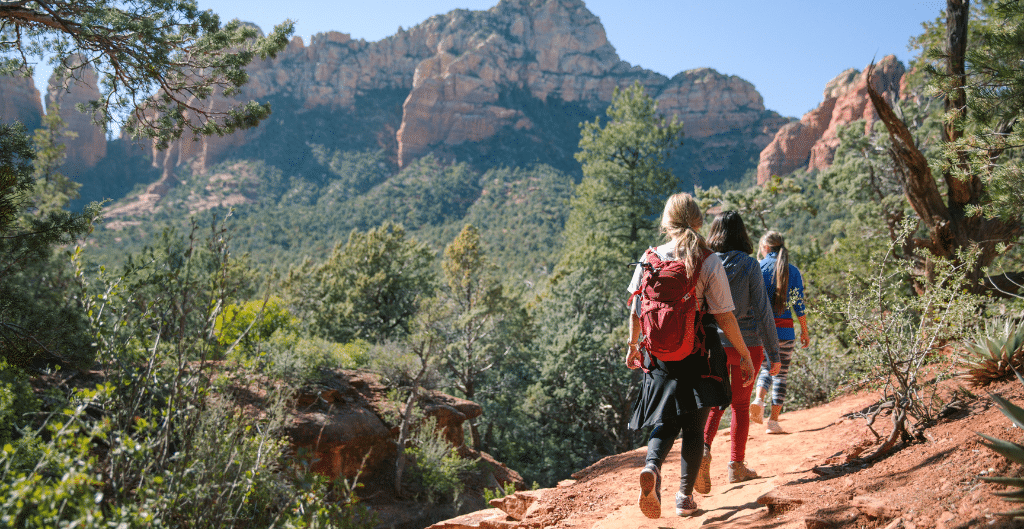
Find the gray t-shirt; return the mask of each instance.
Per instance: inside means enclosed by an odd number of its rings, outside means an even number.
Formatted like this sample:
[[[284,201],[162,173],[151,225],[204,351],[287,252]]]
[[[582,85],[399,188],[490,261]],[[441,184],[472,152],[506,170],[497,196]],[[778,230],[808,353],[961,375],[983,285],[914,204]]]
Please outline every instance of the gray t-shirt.
[[[719,314],[727,312],[731,312],[735,309],[727,276],[720,258],[713,253],[706,258],[700,271],[696,287],[697,300],[705,306],[709,314]],[[660,259],[673,259],[674,243],[669,242],[654,249]],[[642,273],[642,267],[636,265],[628,290],[631,293],[635,292],[639,286]],[[633,311],[639,311],[639,296],[634,301]]]

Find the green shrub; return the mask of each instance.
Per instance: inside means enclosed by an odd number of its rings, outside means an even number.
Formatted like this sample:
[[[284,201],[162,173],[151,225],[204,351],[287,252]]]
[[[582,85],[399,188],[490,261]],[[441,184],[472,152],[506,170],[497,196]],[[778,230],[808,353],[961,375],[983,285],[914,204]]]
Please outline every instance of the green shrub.
[[[263,347],[264,351],[263,356],[269,371],[277,376],[299,381],[305,381],[316,377],[322,368],[341,368],[352,369],[362,367],[368,363],[370,344],[363,340],[355,340],[346,344],[342,344],[318,337],[303,337],[296,333],[278,330]]]
[[[4,359],[0,357],[0,446],[11,441],[14,431],[21,425],[25,423],[27,414],[38,410],[40,402],[33,392],[26,375],[24,371],[10,364]]]
[[[484,501],[489,504],[491,500],[502,498],[514,494],[516,490],[514,482],[507,482],[503,487],[492,489],[484,489]]]
[[[297,332],[299,328],[299,320],[292,315],[285,306],[283,300],[276,296],[271,296],[266,301],[252,300],[239,305],[229,304],[216,318],[214,329],[218,343],[225,347],[230,347],[237,342],[238,354],[246,356],[253,356],[259,353],[259,343],[269,340],[278,330],[286,332]]]
[[[440,374],[433,368],[425,370],[420,380],[414,385],[414,375],[420,371],[423,364],[422,359],[415,354],[411,345],[401,342],[387,342],[373,345],[368,352],[367,368],[379,374],[383,384],[389,387],[407,387],[418,385],[427,388],[437,387]]]
[[[414,446],[405,451],[413,463],[410,474],[423,488],[427,501],[434,503],[445,501],[457,502],[464,486],[461,474],[476,468],[478,460],[470,460],[460,457],[455,449],[445,439],[443,431],[438,431],[436,418],[430,417],[420,423],[417,431],[418,435],[413,437]]]

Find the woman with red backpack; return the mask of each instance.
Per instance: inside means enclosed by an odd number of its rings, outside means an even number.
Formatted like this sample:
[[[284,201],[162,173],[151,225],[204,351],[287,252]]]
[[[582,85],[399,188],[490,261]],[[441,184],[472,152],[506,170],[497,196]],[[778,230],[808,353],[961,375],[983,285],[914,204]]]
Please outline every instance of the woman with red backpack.
[[[640,493],[638,504],[643,514],[651,519],[661,517],[661,467],[680,431],[682,439],[681,486],[675,496],[677,516],[689,516],[697,511],[693,490],[704,449],[703,429],[711,407],[730,405],[730,390],[724,355],[718,336],[718,326],[737,349],[744,386],[753,385],[754,369],[733,311],[732,296],[722,262],[710,249],[698,231],[703,224],[703,215],[694,198],[685,192],[668,197],[661,220],[661,230],[671,241],[648,251],[635,271],[629,289],[631,296],[630,332],[626,365],[631,369],[644,368],[640,394],[635,402],[629,427],[635,430],[652,425],[645,466],[640,473]],[[682,359],[665,360],[641,350],[641,326],[650,330],[647,298],[655,288],[661,267],[667,267],[674,262],[682,262],[686,278],[692,282],[700,317],[695,327],[683,330],[693,351],[682,351]],[[643,336],[643,344],[651,343],[651,336]]]

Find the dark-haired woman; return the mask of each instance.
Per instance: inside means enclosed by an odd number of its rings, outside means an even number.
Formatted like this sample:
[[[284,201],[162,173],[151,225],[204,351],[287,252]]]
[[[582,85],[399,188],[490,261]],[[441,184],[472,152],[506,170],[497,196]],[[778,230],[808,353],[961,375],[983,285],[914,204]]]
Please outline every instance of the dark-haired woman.
[[[681,474],[679,490],[675,495],[676,515],[689,516],[698,511],[692,492],[701,461],[703,448],[703,430],[710,407],[729,405],[727,381],[710,375],[708,358],[698,354],[691,354],[680,360],[667,362],[653,357],[648,359],[650,370],[643,375],[640,396],[635,403],[629,427],[634,430],[653,425],[649,440],[645,466],[639,474],[640,492],[638,504],[642,513],[649,518],[659,518],[661,510],[661,467],[678,435],[682,440]],[[672,240],[652,250],[662,259],[684,261],[688,277],[698,273],[695,294],[700,306],[707,308],[702,324],[706,348],[722,354],[716,324],[736,344],[740,359],[740,376],[746,386],[753,385],[754,368],[732,311],[733,305],[727,279],[720,260],[707,246],[706,241],[698,232],[703,223],[703,214],[694,198],[685,192],[668,197],[661,220],[662,232]],[[638,295],[632,308],[629,323],[630,331],[626,364],[631,370],[641,367],[643,360],[638,344],[640,328]],[[637,292],[641,279],[641,267],[637,267],[628,291]]]
[[[763,420],[763,411],[769,388],[771,392],[771,406],[770,417],[766,426],[766,434],[785,434],[778,421],[785,397],[788,369],[795,345],[794,314],[801,327],[801,344],[805,349],[809,344],[809,333],[805,315],[802,275],[796,266],[789,262],[789,256],[783,236],[775,231],[770,231],[761,238],[759,245],[759,256],[764,256],[760,263],[764,281],[774,314],[780,350],[781,368],[775,375],[770,372],[769,366],[763,364],[759,373],[756,398],[750,408],[750,418],[760,424]]]
[[[752,257],[753,247],[741,216],[736,211],[725,211],[716,216],[712,222],[707,240],[709,246],[723,262],[735,307],[733,311],[738,323],[744,343],[755,366],[761,364],[766,352],[772,375],[780,370],[780,364],[778,340],[758,261]],[[735,483],[758,478],[757,474],[745,465],[745,451],[749,430],[749,411],[752,386],[741,384],[739,353],[726,335],[719,334],[727,355],[732,389],[731,449],[728,467],[728,483]],[[711,410],[704,429],[704,455],[695,487],[698,492],[706,495],[710,490],[710,449],[724,412],[723,406]]]

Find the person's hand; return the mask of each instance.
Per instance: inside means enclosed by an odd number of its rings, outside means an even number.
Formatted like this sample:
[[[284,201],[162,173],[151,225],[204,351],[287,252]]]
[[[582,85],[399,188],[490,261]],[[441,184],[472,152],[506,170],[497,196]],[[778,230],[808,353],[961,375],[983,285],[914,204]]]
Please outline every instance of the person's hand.
[[[781,362],[772,362],[771,365],[769,372],[770,375],[773,376],[777,375],[780,372],[781,368]]]
[[[625,361],[627,368],[632,369],[637,369],[642,367],[642,357],[637,344],[638,343],[628,343],[628,352]]]
[[[801,333],[800,340],[803,348],[807,348],[810,342],[809,339],[809,334],[806,328],[803,328]]]
[[[753,384],[755,378],[755,374],[751,359],[748,355],[741,357],[740,366],[743,379],[743,386],[747,387]]]

